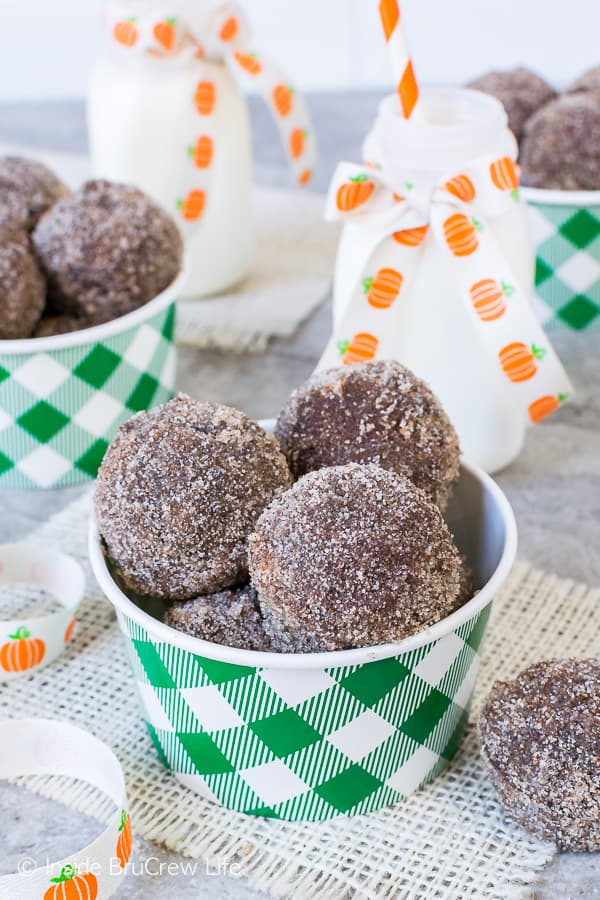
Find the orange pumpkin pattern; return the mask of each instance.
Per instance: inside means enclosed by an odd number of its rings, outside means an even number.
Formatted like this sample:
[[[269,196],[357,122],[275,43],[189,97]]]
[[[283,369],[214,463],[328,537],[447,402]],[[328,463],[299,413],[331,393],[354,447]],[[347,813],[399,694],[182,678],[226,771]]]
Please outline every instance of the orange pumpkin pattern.
[[[403,283],[403,277],[401,273],[394,269],[390,268],[383,268],[379,270],[374,278],[368,277],[363,280],[363,288],[366,295],[369,305],[376,309],[387,309],[391,307],[398,297]]]
[[[359,175],[351,177],[347,183],[341,185],[338,190],[336,199],[338,210],[345,212],[352,211],[367,202],[375,190],[375,184],[369,180],[367,174],[359,174]]]
[[[283,119],[291,113],[293,106],[293,90],[289,87],[279,83],[273,90],[272,95],[274,105],[277,112]]]
[[[201,115],[207,116],[212,114],[214,110],[216,102],[216,87],[214,83],[209,81],[202,81],[197,84],[194,100],[197,112]]]
[[[515,196],[517,195],[519,186],[519,179],[517,169],[513,160],[509,157],[504,157],[493,162],[490,166],[490,173],[491,179],[495,187],[502,191],[510,191]]]
[[[447,244],[454,256],[461,257],[470,255],[478,249],[479,243],[477,235],[477,223],[464,214],[460,213],[455,213],[444,222],[444,233]]]
[[[379,344],[379,340],[373,335],[369,333],[358,333],[349,341],[341,341],[338,346],[339,353],[342,358],[342,363],[346,365],[349,364],[367,361],[375,358]]]
[[[474,184],[467,175],[461,174],[448,181],[445,186],[447,191],[460,200],[467,203],[471,202],[475,199],[476,191]]]
[[[220,38],[223,42],[228,42],[234,39],[239,34],[239,25],[238,21],[235,17],[231,17],[226,20],[221,29],[219,34]]]
[[[139,35],[135,18],[129,18],[116,23],[113,30],[114,39],[123,46],[128,47],[133,47],[137,42]]]
[[[238,51],[234,55],[237,62],[244,71],[253,76],[260,74],[262,70],[262,66],[254,54],[245,54]]]
[[[298,183],[303,186],[307,185],[311,180],[314,172],[310,169],[306,169],[302,171],[298,178]]]
[[[479,281],[471,286],[470,293],[474,309],[480,319],[485,322],[493,321],[502,317],[506,310],[505,298],[512,296],[515,288],[503,282],[499,283],[495,279],[487,278]]]
[[[188,148],[188,154],[193,160],[196,167],[200,169],[205,169],[210,167],[212,163],[214,151],[214,144],[213,139],[209,136],[206,135],[199,137],[195,145]]]
[[[300,128],[296,128],[290,133],[289,143],[290,153],[293,159],[297,159],[301,157],[304,151],[306,139],[308,135],[307,132]]]
[[[90,872],[80,874],[71,864],[62,868],[60,876],[51,880],[51,885],[44,894],[43,900],[96,900],[98,893],[98,883],[95,875]]]
[[[179,200],[177,205],[185,221],[197,221],[203,214],[206,202],[206,195],[204,191],[200,190],[191,190],[188,194],[185,200]]]
[[[538,423],[548,416],[554,413],[567,398],[566,394],[560,394],[556,396],[550,395],[546,395],[539,398],[531,404],[528,409],[530,419],[533,424]]]
[[[427,235],[429,226],[424,226],[403,230],[393,233],[393,239],[402,246],[411,247],[416,247],[421,245],[424,241]]]
[[[75,616],[68,625],[64,635],[64,644],[68,644],[72,637],[77,620]]]
[[[158,23],[154,26],[153,33],[155,39],[161,46],[164,50],[168,51],[172,50],[175,44],[175,28],[176,20],[173,18],[169,18]]]
[[[32,638],[26,627],[22,626],[13,635],[9,635],[9,641],[0,648],[0,665],[5,672],[23,672],[38,666],[43,660],[45,653],[45,642],[38,638]]]
[[[517,383],[527,381],[534,377],[538,371],[537,362],[545,356],[545,350],[534,345],[528,347],[524,342],[514,342],[504,347],[499,354],[500,362],[505,373],[512,382]]]
[[[131,821],[130,817],[125,810],[122,810],[121,817],[121,821],[119,829],[119,835],[116,848],[116,854],[121,868],[125,868],[131,857],[132,851],[133,836],[132,831]]]

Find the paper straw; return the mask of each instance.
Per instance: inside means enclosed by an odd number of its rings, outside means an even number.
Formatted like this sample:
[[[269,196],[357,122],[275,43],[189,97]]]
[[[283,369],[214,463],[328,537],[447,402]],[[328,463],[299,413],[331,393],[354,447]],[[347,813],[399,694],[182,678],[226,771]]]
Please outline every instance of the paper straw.
[[[414,73],[413,66],[401,20],[400,10],[397,0],[379,0],[379,10],[385,37],[388,47],[397,91],[403,114],[406,119],[410,118],[418,101],[419,90]]]

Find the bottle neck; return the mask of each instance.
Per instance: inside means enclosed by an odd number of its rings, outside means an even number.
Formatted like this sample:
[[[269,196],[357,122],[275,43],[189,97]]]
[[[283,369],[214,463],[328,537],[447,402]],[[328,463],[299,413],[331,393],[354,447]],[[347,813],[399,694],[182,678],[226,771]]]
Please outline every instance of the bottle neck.
[[[416,117],[408,121],[402,117],[396,96],[387,97],[382,101],[374,127],[365,144],[365,157],[380,164],[392,185],[411,177],[423,183],[437,184],[445,176],[458,173],[477,157],[493,155],[516,158],[517,148],[515,138],[508,129],[506,113],[499,101],[482,93],[466,89],[444,88],[423,88]]]

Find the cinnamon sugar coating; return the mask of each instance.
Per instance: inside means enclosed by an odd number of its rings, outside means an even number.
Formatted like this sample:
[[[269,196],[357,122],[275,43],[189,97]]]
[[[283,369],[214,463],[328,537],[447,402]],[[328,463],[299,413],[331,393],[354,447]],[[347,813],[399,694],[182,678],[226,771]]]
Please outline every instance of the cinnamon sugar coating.
[[[563,95],[540,110],[528,121],[521,150],[522,178],[523,184],[539,188],[566,190],[600,190],[600,155],[597,150],[600,140],[600,91],[588,91],[580,93]]]
[[[574,93],[582,91],[600,91],[600,66],[596,66],[588,70],[581,75],[569,86],[568,90],[570,93]]]
[[[247,578],[247,539],[263,509],[291,484],[291,475],[275,438],[241,412],[215,403],[200,403],[181,393],[174,401],[138,414],[121,426],[101,465],[95,492],[96,519],[109,556],[126,585],[137,592],[170,600],[184,600],[241,583]]]
[[[43,316],[40,320],[33,334],[33,337],[46,337],[65,334],[81,330],[90,327],[95,323],[93,321],[66,315],[60,315],[56,316]]]
[[[266,634],[255,591],[249,587],[241,587],[227,590],[181,602],[173,603],[165,613],[163,620],[165,624],[188,635],[225,646],[255,651],[271,651],[270,641]]]
[[[37,161],[14,156],[0,157],[0,223],[32,231],[42,214],[56,202],[70,193],[68,188],[44,165]]]
[[[481,751],[491,778],[507,814],[526,830],[545,840],[553,841],[563,850],[594,852],[600,850],[600,661],[596,659],[561,659],[541,662],[531,666],[511,681],[495,683],[479,718]]]
[[[16,231],[6,226],[0,226],[0,340],[12,340],[30,337],[42,313],[45,303],[45,281],[38,267],[26,233],[22,231]]]
[[[509,127],[519,141],[526,122],[537,110],[557,96],[556,91],[543,79],[535,73],[523,67],[518,67],[511,70],[499,71],[492,71],[470,82],[467,86],[493,96],[502,103],[507,113]]]
[[[443,618],[456,607],[461,585],[461,559],[439,510],[410,480],[373,464],[361,465],[352,463],[311,472],[264,510],[248,543],[252,585],[257,589],[267,632],[274,640],[277,649],[298,652],[338,650],[399,641]]]
[[[320,468],[352,462],[363,463],[372,462],[409,478],[444,510],[459,473],[459,448],[457,435],[441,405],[428,386],[408,369],[394,361],[377,361],[344,366],[313,375],[293,393],[279,415],[275,431],[295,478]]]
[[[85,183],[79,191],[55,204],[42,218],[33,233],[33,242],[48,279],[49,307],[54,314],[113,319],[130,312],[148,302],[169,286],[181,269],[183,250],[182,238],[173,219],[139,189],[96,179]]]

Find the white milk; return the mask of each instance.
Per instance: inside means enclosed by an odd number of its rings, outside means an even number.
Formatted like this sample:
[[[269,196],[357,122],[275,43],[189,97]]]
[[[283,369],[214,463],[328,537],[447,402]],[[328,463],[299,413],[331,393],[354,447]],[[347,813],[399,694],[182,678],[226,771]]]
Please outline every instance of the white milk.
[[[499,363],[483,350],[471,314],[457,292],[445,256],[433,239],[426,240],[418,270],[412,282],[407,300],[399,308],[396,358],[429,383],[446,410],[458,432],[463,454],[488,472],[498,471],[514,460],[522,448],[528,420],[516,408]],[[413,177],[420,184],[438,185],[443,176],[460,171],[476,157],[491,154],[515,157],[515,143],[501,105],[494,99],[473,91],[431,88],[422,90],[419,119],[408,123],[399,115],[396,97],[384,99],[374,129],[365,144],[365,158],[382,163],[387,172]],[[488,219],[488,225],[508,258],[516,280],[530,296],[533,288],[534,252],[525,205],[516,206],[508,214]],[[335,274],[334,317],[338,322],[361,276],[369,249],[369,237],[364,226],[352,223],[344,227],[339,247]]]
[[[226,290],[244,278],[252,265],[255,243],[251,199],[251,140],[246,103],[225,64],[221,60],[195,59],[188,53],[177,54],[172,58],[156,60],[144,55],[112,47],[106,43],[94,67],[88,94],[88,123],[93,172],[96,176],[137,185],[161,204],[178,220],[176,199],[185,197],[194,180],[194,165],[185,150],[205,131],[213,136],[215,151],[210,180],[205,186],[208,198],[204,214],[198,222],[186,224],[184,231],[190,263],[190,275],[186,287],[186,295],[192,297],[211,294]],[[217,99],[215,113],[203,122],[194,105],[195,86],[202,81],[214,82]]]

